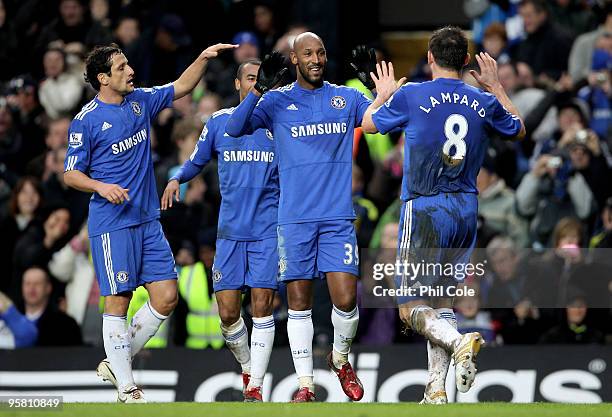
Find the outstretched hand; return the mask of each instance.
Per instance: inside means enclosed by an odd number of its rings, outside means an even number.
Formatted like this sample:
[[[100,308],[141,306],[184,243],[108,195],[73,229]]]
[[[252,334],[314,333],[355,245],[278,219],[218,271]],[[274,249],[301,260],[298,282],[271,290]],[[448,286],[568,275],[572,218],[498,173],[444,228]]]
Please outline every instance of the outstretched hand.
[[[178,202],[180,201],[180,186],[178,180],[172,180],[168,182],[168,183],[163,193],[161,200],[161,210],[166,210],[172,207],[174,199]]]
[[[376,64],[376,74],[370,71],[370,76],[375,84],[377,95],[376,101],[386,102],[393,94],[396,90],[406,82],[406,77],[402,77],[399,81],[395,81],[394,69],[392,63],[387,64],[384,60],[380,64]]]
[[[480,68],[480,73],[474,70],[470,70],[470,73],[485,91],[491,92],[501,86],[498,76],[497,67],[497,63],[486,51],[475,55],[475,56]]]
[[[285,64],[285,58],[279,51],[274,51],[270,54],[267,54],[262,62],[258,71],[257,81],[254,87],[259,93],[263,95],[268,91],[273,88],[281,81],[283,76],[288,70]]]
[[[376,63],[377,63],[375,51],[373,48],[368,48],[364,45],[360,45],[352,50],[352,57],[350,63],[351,66],[354,70],[358,78],[369,90],[373,90],[375,88],[375,84],[370,74],[376,70]]]
[[[235,44],[230,44],[218,43],[207,48],[201,53],[200,57],[206,59],[212,59],[218,57],[219,53],[229,49],[234,49],[240,46]]]

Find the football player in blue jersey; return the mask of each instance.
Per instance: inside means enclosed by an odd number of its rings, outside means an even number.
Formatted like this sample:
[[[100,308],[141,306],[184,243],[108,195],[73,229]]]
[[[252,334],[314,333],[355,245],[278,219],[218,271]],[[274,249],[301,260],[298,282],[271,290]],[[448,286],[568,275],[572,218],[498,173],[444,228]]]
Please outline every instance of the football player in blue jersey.
[[[526,131],[517,111],[498,81],[496,61],[484,52],[476,56],[481,72],[471,71],[482,90],[466,85],[461,79],[462,68],[470,61],[467,39],[459,28],[445,27],[434,32],[429,42],[428,63],[432,69],[433,81],[421,83],[409,83],[398,88],[394,78],[392,65],[381,65],[373,76],[378,95],[364,116],[363,127],[367,133],[385,132],[400,127],[405,133],[403,181],[401,198],[403,202],[400,223],[398,257],[400,262],[417,263],[422,261],[461,268],[467,266],[475,244],[477,224],[477,198],[476,179],[488,146],[488,133],[492,130],[509,139],[521,139]],[[456,365],[456,385],[460,392],[467,392],[473,383],[476,372],[475,359],[482,343],[482,337],[477,333],[459,334],[456,329],[456,321],[452,308],[452,298],[445,293],[433,300],[435,309],[427,306],[426,287],[456,287],[459,274],[445,275],[434,271],[430,275],[416,277],[398,276],[398,283],[401,288],[412,288],[419,291],[398,298],[400,316],[405,325],[428,339],[429,379],[422,403],[446,403],[445,381],[452,355]]]
[[[163,194],[161,206],[162,210],[172,207],[173,197],[178,200],[180,196],[179,184],[187,182],[194,178],[213,157],[217,157],[220,188],[222,198],[219,219],[216,252],[213,268],[213,285],[221,319],[221,329],[227,345],[242,367],[245,402],[262,402],[262,387],[274,340],[275,328],[272,305],[277,284],[278,268],[278,258],[276,228],[277,224],[279,192],[277,163],[272,133],[265,129],[258,129],[251,135],[244,136],[238,140],[225,133],[225,125],[235,108],[227,108],[213,113],[203,130],[193,153],[180,169],[170,180]],[[242,102],[256,81],[260,61],[253,60],[240,64],[234,84]],[[251,301],[253,321],[250,350],[247,328],[240,314],[243,290],[251,288]]]
[[[353,221],[355,217],[351,195],[353,129],[360,125],[364,113],[370,103],[369,99],[355,89],[324,82],[324,72],[327,61],[326,49],[320,37],[313,33],[307,32],[297,36],[290,54],[291,64],[296,67],[297,81],[281,88],[273,89],[286,70],[283,57],[277,52],[267,56],[260,67],[254,88],[234,111],[226,126],[227,134],[237,137],[265,127],[274,133],[279,168],[280,194],[278,217],[278,239],[280,280],[286,282],[289,311],[287,330],[299,387],[293,402],[315,401],[312,350],[313,328],[312,318],[313,279],[326,277],[333,306],[331,317],[334,328],[333,348],[328,357],[328,364],[338,377],[344,392],[350,399],[357,401],[363,397],[363,387],[347,358],[357,328],[359,315],[356,300],[357,278],[359,274],[359,257]],[[354,60],[355,67],[371,81],[367,68],[374,68],[368,58]],[[361,51],[355,56],[363,58],[366,51]]]
[[[104,297],[103,338],[107,358],[98,365],[98,375],[114,384],[118,390],[118,401],[131,403],[146,402],[143,393],[135,384],[132,372],[132,358],[156,332],[161,324],[173,310],[177,302],[176,272],[172,253],[159,222],[159,202],[155,185],[150,139],[152,121],[161,110],[192,91],[204,73],[208,60],[216,57],[222,51],[238,45],[218,44],[205,49],[174,83],[152,88],[134,88],[135,74],[121,50],[115,44],[95,48],[86,58],[86,79],[98,93],[74,118],[70,126],[68,150],[65,161],[64,181],[67,185],[82,191],[92,193],[89,210],[89,232],[93,262],[101,293]],[[147,289],[150,299],[135,315],[128,328],[126,315],[133,290],[142,285]]]

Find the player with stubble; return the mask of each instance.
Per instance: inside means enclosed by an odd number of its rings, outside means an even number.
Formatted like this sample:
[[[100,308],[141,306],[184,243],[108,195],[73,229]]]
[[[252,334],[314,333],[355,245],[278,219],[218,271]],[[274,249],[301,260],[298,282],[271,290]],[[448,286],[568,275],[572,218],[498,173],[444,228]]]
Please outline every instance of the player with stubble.
[[[260,128],[268,128],[274,135],[279,166],[280,194],[278,221],[278,239],[280,280],[286,283],[289,311],[287,330],[294,364],[298,378],[299,388],[293,399],[294,403],[315,401],[313,374],[312,342],[314,333],[312,320],[313,280],[325,277],[333,305],[331,319],[334,329],[333,347],[327,358],[328,364],[338,377],[344,392],[351,400],[358,401],[363,397],[363,387],[348,360],[348,356],[357,328],[359,316],[356,300],[356,291],[359,272],[359,256],[353,221],[355,217],[351,196],[353,130],[359,126],[370,100],[355,89],[334,85],[324,81],[324,74],[327,58],[325,47],[320,37],[313,33],[307,32],[296,36],[290,55],[291,64],[296,67],[297,81],[277,89],[272,89],[286,71],[283,56],[275,52],[265,58],[258,72],[258,80],[254,88],[233,113],[226,126],[227,133],[236,138]],[[353,64],[361,75],[368,74],[375,63],[375,55],[362,48],[354,52]]]
[[[70,126],[68,149],[65,161],[64,181],[70,187],[93,194],[90,202],[88,225],[93,262],[101,293],[104,297],[103,332],[104,347],[107,357],[97,366],[98,375],[114,384],[118,391],[118,403],[146,403],[142,390],[135,384],[132,372],[132,359],[155,333],[177,304],[177,274],[172,253],[159,221],[160,207],[154,177],[151,146],[151,123],[162,109],[170,107],[174,101],[190,93],[202,77],[208,61],[224,50],[237,47],[229,44],[218,44],[205,49],[177,80],[163,86],[148,88],[134,88],[135,75],[124,54],[115,44],[95,48],[86,59],[86,79],[98,93],[75,117]],[[150,300],[138,310],[128,327],[126,316],[132,293],[139,286],[145,286]]]

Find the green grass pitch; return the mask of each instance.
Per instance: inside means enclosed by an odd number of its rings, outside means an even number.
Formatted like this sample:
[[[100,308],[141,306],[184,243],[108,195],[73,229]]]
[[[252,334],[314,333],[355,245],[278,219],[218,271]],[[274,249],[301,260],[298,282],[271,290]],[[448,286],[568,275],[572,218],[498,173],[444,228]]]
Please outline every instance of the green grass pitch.
[[[327,403],[296,404],[266,403],[258,404],[232,403],[157,403],[138,405],[108,404],[64,404],[63,410],[47,411],[40,410],[18,411],[4,409],[0,411],[1,416],[65,417],[70,416],[97,417],[172,417],[176,416],[185,417],[201,416],[206,417],[274,417],[278,416],[299,417],[419,417],[512,417],[516,416],[533,417],[545,416],[554,417],[577,417],[581,416],[612,417],[612,403],[589,405],[537,403],[532,404],[489,403],[467,404],[451,404],[443,406],[424,406],[413,403],[396,403],[392,404],[376,403],[369,404]]]

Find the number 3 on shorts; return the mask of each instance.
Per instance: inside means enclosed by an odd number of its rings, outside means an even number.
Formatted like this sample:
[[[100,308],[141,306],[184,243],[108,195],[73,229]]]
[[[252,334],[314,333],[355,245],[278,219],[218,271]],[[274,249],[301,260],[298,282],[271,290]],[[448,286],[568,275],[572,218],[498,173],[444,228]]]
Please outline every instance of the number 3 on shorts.
[[[353,245],[349,243],[345,243],[344,245],[345,251],[345,256],[344,261],[343,259],[345,265],[349,265],[353,263],[353,259],[355,263],[355,265],[359,265],[359,260],[358,247],[357,245],[353,246]]]

